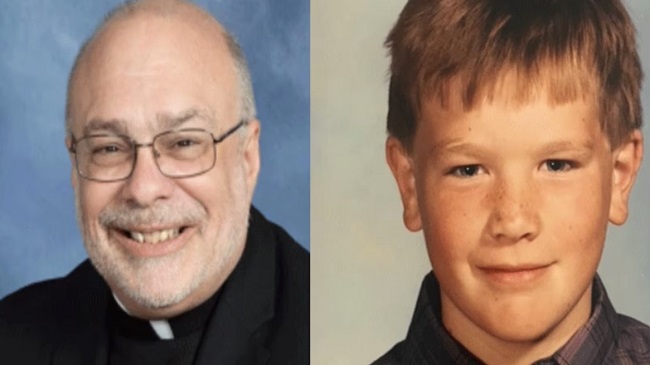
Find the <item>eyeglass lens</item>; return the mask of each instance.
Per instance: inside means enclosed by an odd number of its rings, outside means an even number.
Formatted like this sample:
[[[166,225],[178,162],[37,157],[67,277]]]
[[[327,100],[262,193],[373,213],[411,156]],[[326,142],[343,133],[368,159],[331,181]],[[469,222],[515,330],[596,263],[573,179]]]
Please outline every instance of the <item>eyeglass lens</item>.
[[[183,130],[162,133],[154,138],[152,143],[156,160],[158,167],[163,174],[170,177],[184,177],[203,173],[214,166],[216,153],[212,136],[209,132],[201,130]],[[81,175],[90,179],[102,181],[112,181],[124,179],[130,176],[135,164],[137,147],[146,145],[137,145],[126,137],[115,135],[105,135],[103,136],[92,136],[81,139],[76,143],[77,166]]]

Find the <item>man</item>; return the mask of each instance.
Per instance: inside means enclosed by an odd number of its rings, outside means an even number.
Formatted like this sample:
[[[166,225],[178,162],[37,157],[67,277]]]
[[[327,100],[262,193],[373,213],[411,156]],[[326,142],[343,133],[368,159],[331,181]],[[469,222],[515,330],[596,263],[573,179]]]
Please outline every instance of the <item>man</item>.
[[[250,205],[259,169],[259,130],[248,71],[241,51],[231,36],[207,13],[184,1],[143,1],[124,5],[112,13],[80,51],[70,76],[66,109],[67,145],[73,167],[72,178],[80,227],[90,262],[85,262],[65,278],[32,285],[4,299],[0,304],[0,348],[3,358],[20,363],[97,363],[101,364],[156,363],[308,363],[308,269],[308,254],[279,227],[269,222]]]

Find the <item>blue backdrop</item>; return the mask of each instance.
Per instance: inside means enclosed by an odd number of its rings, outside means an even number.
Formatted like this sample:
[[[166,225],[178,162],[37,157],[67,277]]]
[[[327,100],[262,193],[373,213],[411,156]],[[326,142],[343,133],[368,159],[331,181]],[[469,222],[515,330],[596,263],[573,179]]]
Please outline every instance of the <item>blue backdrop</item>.
[[[32,0],[25,1],[0,0],[0,298],[29,283],[47,278],[64,275],[86,257],[75,220],[73,193],[70,183],[70,165],[64,145],[64,115],[65,93],[68,73],[79,47],[109,10],[121,1],[113,0],[89,1]],[[240,42],[251,69],[262,132],[261,142],[262,166],[254,202],[267,217],[285,227],[300,243],[309,249],[309,0],[205,0],[195,2],[212,13]]]

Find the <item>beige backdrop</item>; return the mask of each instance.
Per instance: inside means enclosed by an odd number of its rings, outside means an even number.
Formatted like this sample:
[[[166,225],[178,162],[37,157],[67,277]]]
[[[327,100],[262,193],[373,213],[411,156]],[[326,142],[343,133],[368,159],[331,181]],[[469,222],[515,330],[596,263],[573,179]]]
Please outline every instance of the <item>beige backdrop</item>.
[[[405,336],[422,278],[430,269],[421,235],[409,233],[402,224],[401,205],[396,187],[385,163],[384,152],[388,61],[382,43],[404,4],[405,0],[311,0],[311,314],[311,364],[367,364],[384,353]],[[650,211],[650,140],[648,152],[632,201],[631,218],[624,227],[611,230],[599,271],[616,308],[645,322],[650,323]],[[650,3],[646,0],[630,0],[627,5],[639,30],[639,40],[645,70],[650,75]],[[644,94],[645,111],[649,110],[647,81]]]

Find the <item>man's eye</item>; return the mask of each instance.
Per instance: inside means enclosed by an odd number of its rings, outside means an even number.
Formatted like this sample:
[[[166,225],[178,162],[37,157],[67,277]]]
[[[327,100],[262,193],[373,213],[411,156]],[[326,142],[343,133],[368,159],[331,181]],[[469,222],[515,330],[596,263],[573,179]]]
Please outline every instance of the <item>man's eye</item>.
[[[466,165],[462,166],[454,167],[449,173],[450,175],[463,178],[472,177],[480,173],[481,169],[482,168],[478,165]]]
[[[180,139],[176,140],[172,143],[170,147],[173,149],[174,148],[186,148],[193,147],[198,145],[202,142],[201,141],[194,139],[188,138],[184,138],[186,139]]]
[[[180,140],[176,142],[176,146],[179,147],[188,147],[193,145],[196,143],[192,140],[188,139],[183,139],[185,140]]]
[[[544,164],[547,170],[551,172],[561,172],[568,171],[574,168],[574,164],[572,162],[565,160],[549,160],[544,162]]]
[[[103,146],[98,146],[93,149],[92,152],[95,155],[104,155],[118,153],[123,151],[121,147],[116,145],[107,145]]]

